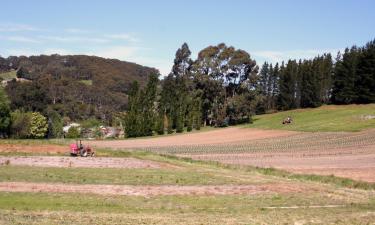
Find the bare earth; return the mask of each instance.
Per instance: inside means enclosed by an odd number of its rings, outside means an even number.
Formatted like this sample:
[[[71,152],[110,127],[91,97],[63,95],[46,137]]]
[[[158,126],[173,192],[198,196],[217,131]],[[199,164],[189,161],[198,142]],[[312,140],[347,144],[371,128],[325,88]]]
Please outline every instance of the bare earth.
[[[249,129],[234,127],[229,128],[224,128],[211,131],[203,132],[192,133],[177,135],[162,137],[139,139],[124,140],[112,141],[92,141],[91,145],[99,147],[104,147],[120,149],[130,149],[134,148],[155,147],[178,146],[182,146],[218,144],[233,143],[241,141],[245,141],[268,138],[288,136],[299,133],[292,131],[268,130],[254,129]]]
[[[253,154],[249,153],[237,154],[217,154],[195,155],[191,155],[192,159],[215,161],[231,164],[250,165],[260,167],[271,167],[285,170],[296,173],[306,174],[333,175],[370,182],[375,182],[375,153],[360,154],[346,154],[338,150],[333,151],[321,150],[323,151],[318,151],[313,154],[283,153],[278,153],[274,155],[271,153],[257,153]],[[367,150],[374,152],[375,146],[369,146]]]
[[[117,195],[140,196],[172,195],[231,195],[248,194],[250,195],[272,193],[307,193],[314,190],[314,189],[305,185],[300,185],[285,183],[278,183],[255,185],[226,185],[204,186],[179,186],[169,185],[147,186],[115,185],[76,185],[53,183],[55,184],[43,183],[15,182],[0,182],[0,191],[7,192],[43,192],[66,193],[89,193],[101,195]]]
[[[43,156],[26,157],[20,156],[22,157],[0,157],[0,165],[7,164],[21,166],[53,167],[66,167],[97,168],[173,168],[177,167],[166,163],[161,163],[148,160],[144,160],[133,158],[125,158],[93,157],[89,157],[85,158],[79,157],[65,157]]]
[[[66,153],[69,151],[69,147],[62,146],[56,145],[50,145],[46,144],[40,145],[32,145],[12,144],[0,144],[0,152],[10,152],[35,153]]]

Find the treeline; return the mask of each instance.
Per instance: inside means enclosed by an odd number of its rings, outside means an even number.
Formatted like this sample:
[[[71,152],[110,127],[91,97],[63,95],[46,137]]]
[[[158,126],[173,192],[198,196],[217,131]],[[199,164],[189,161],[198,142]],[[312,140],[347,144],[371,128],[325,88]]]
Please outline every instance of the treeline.
[[[145,90],[140,90],[135,84],[130,96],[130,109],[126,117],[126,134],[131,137],[157,134],[188,131],[209,125],[218,127],[247,122],[251,122],[251,115],[291,109],[317,107],[323,104],[332,104],[375,103],[375,45],[373,40],[361,48],[355,47],[345,50],[344,54],[338,53],[337,59],[333,59],[331,54],[324,54],[308,60],[291,60],[273,65],[265,61],[258,74],[258,67],[247,52],[220,44],[216,46],[210,46],[200,51],[196,60],[190,58],[191,53],[186,43],[177,51],[171,73],[161,81],[158,89],[155,80],[152,85],[149,84]]]
[[[258,68],[247,52],[222,44],[207,47],[200,52],[197,59],[193,61],[187,43],[177,50],[172,70],[170,74],[162,80],[158,89],[155,76],[151,78],[146,88],[141,91],[135,82],[131,89],[129,97],[129,110],[125,117],[125,130],[128,137],[152,135],[154,131],[159,134],[187,131],[197,130],[206,125],[219,127],[251,121],[251,116],[255,111],[257,99],[256,82]]]
[[[186,42],[177,50],[171,73],[159,81],[157,71],[148,70],[147,82],[136,80],[123,86],[121,81],[117,84],[106,83],[103,76],[103,84],[94,80],[92,85],[82,85],[68,75],[67,68],[62,69],[67,73],[58,79],[52,74],[35,75],[32,82],[21,83],[14,81],[10,82],[6,88],[7,96],[4,91],[0,91],[0,136],[36,138],[41,136],[32,134],[30,129],[25,126],[26,132],[17,132],[17,126],[25,121],[32,126],[33,117],[39,117],[29,112],[40,112],[47,122],[47,131],[43,127],[44,137],[61,137],[61,126],[71,120],[100,120],[101,123],[123,128],[127,137],[149,136],[150,135],[198,130],[203,126],[213,126],[218,127],[251,122],[252,115],[276,111],[319,106],[323,104],[375,103],[375,41],[371,41],[363,47],[354,47],[347,49],[335,59],[328,53],[308,60],[294,60],[273,64],[265,62],[260,69],[247,52],[224,44],[208,47],[200,51],[196,59],[191,59],[191,52]],[[18,70],[19,76],[26,77],[30,70],[23,69]],[[32,72],[36,74],[38,66],[34,66]],[[64,65],[69,66],[68,61],[63,61]],[[101,89],[102,84],[108,89]],[[87,71],[82,68],[78,71]]]
[[[262,99],[261,103],[257,109],[257,113],[271,112],[277,110],[286,110],[298,108],[317,107],[323,104],[354,104],[375,103],[375,42],[371,41],[361,48],[354,46],[345,50],[344,54],[339,53],[335,61],[330,54],[325,54],[310,60],[290,60],[286,63],[282,62],[280,66],[277,62],[274,66],[266,62],[262,67],[259,74],[259,92]]]

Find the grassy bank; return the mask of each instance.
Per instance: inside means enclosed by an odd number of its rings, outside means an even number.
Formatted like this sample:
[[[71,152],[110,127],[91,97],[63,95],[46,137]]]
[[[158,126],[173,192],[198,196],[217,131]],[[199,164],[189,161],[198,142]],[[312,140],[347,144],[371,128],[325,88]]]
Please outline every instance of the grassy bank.
[[[344,106],[330,105],[312,109],[300,109],[276,113],[271,114],[259,115],[254,117],[254,123],[246,126],[247,127],[256,128],[289,130],[314,132],[321,131],[359,131],[371,128],[375,128],[375,119],[370,119],[370,116],[375,116],[375,104],[369,104],[367,105],[346,105]],[[293,117],[293,123],[288,125],[283,125],[282,120],[288,116]]]

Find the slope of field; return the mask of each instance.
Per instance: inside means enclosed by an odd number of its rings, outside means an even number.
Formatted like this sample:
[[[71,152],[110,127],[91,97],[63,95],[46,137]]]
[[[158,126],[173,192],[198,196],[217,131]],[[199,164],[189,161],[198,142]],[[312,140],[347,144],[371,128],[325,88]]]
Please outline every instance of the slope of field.
[[[150,138],[130,139],[123,140],[97,141],[89,141],[93,146],[102,147],[114,148],[119,149],[131,149],[153,147],[184,146],[219,144],[234,143],[241,141],[246,141],[267,138],[271,138],[287,136],[294,135],[298,132],[288,131],[267,130],[253,129],[245,129],[237,127],[229,127],[231,128],[226,128],[211,130],[204,132],[189,133],[180,135],[167,136],[163,137],[164,136]]]
[[[0,78],[4,80],[16,78],[17,77],[16,73],[17,74],[16,70],[12,70],[12,71],[1,73],[0,74]]]
[[[253,124],[246,126],[253,128],[289,130],[314,132],[323,131],[335,131],[339,132],[344,131],[358,131],[370,128],[375,128],[375,104],[371,104],[367,105],[347,105],[345,106],[329,105],[313,109],[300,109],[282,112],[278,113],[255,116]],[[293,123],[289,125],[283,125],[282,120],[288,116],[293,117]]]
[[[349,188],[333,183],[323,183],[285,177],[272,174],[266,174],[257,169],[228,167],[209,163],[189,161],[146,153],[103,150],[98,150],[98,155],[106,154],[117,155],[125,166],[120,168],[101,168],[99,164],[88,168],[40,166],[41,156],[23,157],[28,160],[28,165],[18,165],[14,163],[15,157],[10,156],[4,157],[11,162],[0,166],[0,224],[250,224],[325,224],[329,223],[350,224],[371,224],[375,219],[375,192],[373,188],[367,189]],[[152,161],[154,165],[167,165],[162,167],[139,168],[133,163],[135,158],[146,163]],[[43,156],[43,161],[55,161],[59,157],[63,162],[67,158],[55,156]],[[78,160],[97,161],[113,160],[99,157],[95,159],[89,158]]]

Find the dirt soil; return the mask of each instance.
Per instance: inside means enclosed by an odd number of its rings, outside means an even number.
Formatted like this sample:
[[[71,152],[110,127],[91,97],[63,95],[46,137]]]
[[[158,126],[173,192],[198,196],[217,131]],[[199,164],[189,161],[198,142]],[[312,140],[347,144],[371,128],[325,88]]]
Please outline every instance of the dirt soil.
[[[57,153],[61,154],[62,153],[66,153],[69,151],[69,147],[62,146],[56,145],[42,144],[44,145],[32,145],[12,144],[0,144],[0,152],[9,152],[16,153],[14,152],[29,153]]]
[[[333,175],[369,182],[375,182],[375,145],[371,145],[367,146],[362,146],[355,148],[330,149],[314,150],[313,152],[299,151],[292,149],[286,152],[245,153],[219,154],[210,154],[190,155],[191,158],[200,160],[219,161],[224,163],[233,164],[250,165],[260,167],[271,167],[285,170],[296,173],[306,174]],[[180,155],[185,157],[188,155]]]
[[[226,128],[218,129],[211,131],[203,132],[191,133],[161,137],[142,139],[119,140],[113,141],[91,141],[91,145],[99,147],[104,147],[120,149],[130,149],[135,148],[154,147],[198,145],[220,144],[231,143],[235,143],[240,141],[244,141],[268,138],[281,137],[293,135],[300,132],[289,131],[275,130],[267,130],[244,128],[234,127]]]
[[[22,157],[0,157],[0,165],[8,164],[12,165],[23,166],[53,167],[66,167],[97,168],[174,168],[177,167],[170,164],[138,159],[134,158],[124,158],[90,157],[85,158],[81,157],[66,157],[44,156],[25,157],[21,156]]]
[[[207,186],[175,186],[171,185],[149,186],[112,185],[79,185],[39,183],[15,182],[0,182],[0,191],[7,192],[41,192],[64,193],[89,193],[101,195],[117,195],[140,196],[174,195],[233,195],[246,194],[250,195],[272,193],[308,193],[316,190],[305,185],[299,185],[288,183],[278,183],[255,185],[229,185]]]

